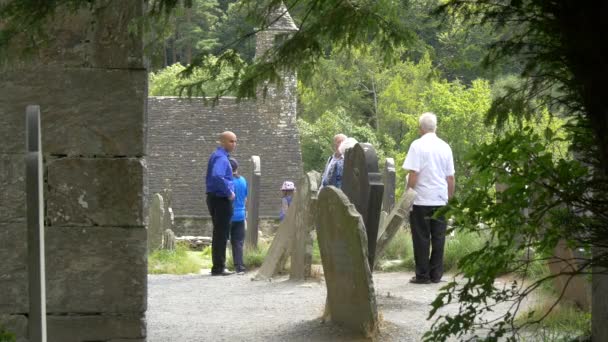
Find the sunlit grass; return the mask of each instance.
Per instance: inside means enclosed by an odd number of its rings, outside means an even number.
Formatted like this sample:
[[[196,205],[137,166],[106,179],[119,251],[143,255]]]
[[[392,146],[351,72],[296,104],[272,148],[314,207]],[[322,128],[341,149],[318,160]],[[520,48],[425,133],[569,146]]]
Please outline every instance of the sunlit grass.
[[[208,247],[202,251],[189,251],[185,245],[177,244],[175,251],[163,250],[159,250],[155,251],[148,256],[148,273],[153,274],[184,274],[199,273],[202,268],[211,268],[211,261],[210,248]]]

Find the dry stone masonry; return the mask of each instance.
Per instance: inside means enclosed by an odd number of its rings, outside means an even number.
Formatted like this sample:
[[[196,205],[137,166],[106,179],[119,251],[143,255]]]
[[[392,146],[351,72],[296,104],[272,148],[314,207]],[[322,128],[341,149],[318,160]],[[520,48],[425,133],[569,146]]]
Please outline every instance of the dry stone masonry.
[[[145,142],[147,71],[143,62],[142,38],[132,20],[143,15],[143,1],[102,0],[95,2],[91,11],[87,9],[64,16],[58,14],[46,32],[55,39],[29,59],[14,58],[0,69],[0,134],[3,138],[0,151],[0,260],[0,324],[17,334],[18,341],[27,341],[28,314],[25,176],[25,121],[22,116],[27,104],[40,104],[45,199],[44,206],[48,340],[57,342],[126,340],[143,341],[146,337],[145,313],[146,309],[147,244],[144,223],[144,201],[146,185]]]

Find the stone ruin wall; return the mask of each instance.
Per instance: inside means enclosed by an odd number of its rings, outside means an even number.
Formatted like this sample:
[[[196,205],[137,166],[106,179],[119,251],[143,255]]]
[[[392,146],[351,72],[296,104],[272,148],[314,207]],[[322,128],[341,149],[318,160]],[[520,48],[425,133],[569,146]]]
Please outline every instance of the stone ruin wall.
[[[144,192],[146,188],[145,143],[145,125],[147,90],[147,71],[144,65],[141,37],[128,29],[133,19],[143,13],[143,1],[104,0],[96,2],[93,14],[85,10],[64,18],[56,17],[49,32],[54,41],[28,59],[21,58],[0,70],[0,135],[3,139],[0,149],[0,324],[17,335],[17,341],[27,341],[28,307],[25,181],[25,107],[29,104],[41,105],[42,140],[45,204],[47,327],[49,341],[144,341],[146,336],[145,313],[147,305],[147,290],[146,229],[144,225]]]

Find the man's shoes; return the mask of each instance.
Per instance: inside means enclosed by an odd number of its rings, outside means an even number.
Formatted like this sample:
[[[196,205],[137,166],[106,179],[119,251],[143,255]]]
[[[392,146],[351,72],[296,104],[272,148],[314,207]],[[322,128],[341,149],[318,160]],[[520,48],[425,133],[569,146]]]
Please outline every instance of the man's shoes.
[[[234,272],[229,271],[225,269],[221,272],[211,272],[211,276],[226,276],[234,274]]]
[[[431,282],[434,283],[439,283],[443,280],[439,279],[431,279]]]
[[[431,280],[427,279],[420,279],[414,276],[409,281],[410,283],[417,284],[430,284],[431,282]]]

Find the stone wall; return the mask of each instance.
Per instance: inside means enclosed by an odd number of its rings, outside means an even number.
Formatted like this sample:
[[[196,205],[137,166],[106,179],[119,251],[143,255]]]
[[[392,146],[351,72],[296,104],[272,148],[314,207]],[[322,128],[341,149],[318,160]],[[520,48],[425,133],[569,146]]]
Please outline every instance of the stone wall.
[[[57,342],[114,340],[143,341],[146,335],[145,318],[147,290],[146,230],[144,224],[144,192],[146,188],[145,135],[147,84],[147,71],[144,65],[141,36],[129,28],[133,19],[143,13],[143,1],[102,0],[96,2],[93,11],[84,10],[64,17],[57,15],[49,31],[53,41],[33,56],[13,60],[0,71],[0,134],[3,138],[0,150],[0,322],[18,335],[18,341],[26,341],[28,302],[27,284],[26,215],[24,174],[25,128],[25,107],[29,104],[41,105],[42,147],[44,158],[47,310],[48,340]]]
[[[296,124],[297,82],[295,71],[284,70],[282,85],[266,84],[259,87],[256,99],[238,101],[234,98],[223,97],[214,105],[201,98],[149,97],[148,140],[149,155],[148,162],[150,193],[160,192],[165,188],[172,189],[172,206],[176,217],[195,217],[208,216],[205,200],[205,190],[204,177],[209,156],[215,150],[218,135],[225,130],[233,131],[238,137],[237,150],[231,154],[240,162],[240,173],[247,178],[252,172],[251,155],[260,155],[262,172],[259,216],[278,217],[280,206],[280,186],[284,180],[298,180],[302,175],[302,163],[299,136]],[[283,36],[295,32],[297,28],[284,6],[280,6],[271,19],[272,25],[256,35],[256,58],[263,58],[265,51],[281,41]],[[284,15],[275,21],[278,14]]]

